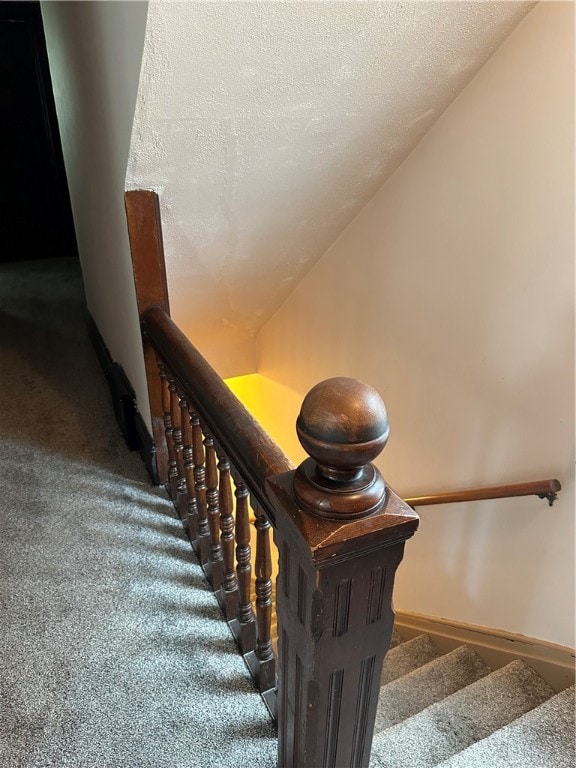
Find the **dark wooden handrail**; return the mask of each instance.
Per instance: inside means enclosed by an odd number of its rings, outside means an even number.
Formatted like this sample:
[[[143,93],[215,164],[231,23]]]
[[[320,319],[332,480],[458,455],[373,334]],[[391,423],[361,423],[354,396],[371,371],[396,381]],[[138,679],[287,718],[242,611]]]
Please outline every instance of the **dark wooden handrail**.
[[[355,379],[337,377],[318,383],[305,396],[295,428],[308,457],[296,469],[169,317],[158,200],[153,191],[126,192],[126,204],[159,480],[166,488],[254,680],[278,726],[278,765],[282,768],[336,768],[341,765],[368,768],[383,660],[390,644],[393,623],[392,596],[394,577],[407,541],[418,528],[418,515],[392,491],[373,462],[385,446],[389,431],[385,404],[373,388]],[[278,588],[274,594],[271,524],[278,553]],[[276,654],[271,635],[273,600],[276,605],[278,642]],[[250,535],[249,507],[255,514],[256,540]],[[254,573],[255,601],[250,589]]]
[[[474,501],[534,495],[548,500],[550,507],[556,499],[558,493],[561,489],[561,483],[556,479],[542,480],[516,484],[508,484],[483,488],[472,489],[404,498],[404,501],[413,507],[420,506]]]
[[[238,399],[225,384],[220,377],[161,307],[153,306],[143,312],[141,320],[142,330],[151,341],[169,367],[187,398],[197,406],[207,427],[235,466],[274,522],[274,513],[269,504],[264,489],[266,479],[273,475],[293,470],[294,466]],[[222,430],[221,424],[226,424],[226,431]]]

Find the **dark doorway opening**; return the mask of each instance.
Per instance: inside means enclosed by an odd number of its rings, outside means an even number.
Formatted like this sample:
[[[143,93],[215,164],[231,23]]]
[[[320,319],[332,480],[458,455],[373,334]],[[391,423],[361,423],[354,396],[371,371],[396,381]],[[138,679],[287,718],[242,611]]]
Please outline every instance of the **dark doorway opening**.
[[[42,19],[39,2],[0,2],[0,102],[2,106],[2,119],[0,123],[0,166],[2,173],[0,184],[0,261],[13,261],[77,255],[77,247],[48,62]]]

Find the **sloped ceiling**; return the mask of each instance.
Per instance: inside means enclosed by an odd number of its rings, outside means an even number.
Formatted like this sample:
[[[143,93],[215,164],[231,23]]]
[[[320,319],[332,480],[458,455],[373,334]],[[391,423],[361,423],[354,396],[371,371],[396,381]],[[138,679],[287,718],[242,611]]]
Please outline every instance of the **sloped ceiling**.
[[[176,321],[224,376],[256,371],[254,336],[316,260],[320,257],[535,3],[517,2],[305,2],[231,2],[150,3],[142,69],[127,177],[127,188],[155,188],[160,192],[171,306]]]

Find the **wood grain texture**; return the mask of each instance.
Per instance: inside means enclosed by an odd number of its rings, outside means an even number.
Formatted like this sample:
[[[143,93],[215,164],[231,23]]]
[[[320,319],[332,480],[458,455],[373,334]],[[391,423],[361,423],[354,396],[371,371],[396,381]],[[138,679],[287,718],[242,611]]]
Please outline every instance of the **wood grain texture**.
[[[171,394],[168,375],[164,365],[158,361],[158,368],[161,392],[161,399],[164,430],[164,438],[162,444],[166,453],[166,485],[172,500],[176,502],[178,490],[178,472],[173,435]]]
[[[198,515],[198,534],[195,549],[202,566],[206,565],[210,558],[210,533],[207,510],[207,496],[205,455],[202,430],[198,415],[194,410],[191,414],[194,470],[194,483]]]
[[[166,313],[170,314],[159,203],[157,194],[151,190],[134,190],[125,192],[125,201],[129,238],[133,264],[137,303],[140,317],[149,306],[161,306]]]
[[[273,522],[275,513],[268,501],[264,488],[266,477],[293,469],[292,464],[224,383],[220,377],[173,322],[164,310],[158,306],[146,310],[142,318],[142,326],[145,334],[169,366],[187,400],[195,404],[202,416],[203,422],[249,487]]]
[[[385,508],[373,515],[356,520],[337,521],[315,517],[298,508],[295,503],[293,489],[293,471],[269,478],[267,485],[268,492],[277,507],[283,509],[288,522],[299,532],[298,540],[318,567],[334,558],[340,560],[358,556],[361,552],[391,545],[397,541],[404,541],[416,532],[419,521],[418,515],[388,485],[387,502]]]
[[[454,491],[418,496],[410,496],[404,499],[406,503],[413,507],[420,506],[476,501],[534,495],[552,502],[562,487],[560,481],[556,479],[548,479],[544,480],[534,481],[522,483],[501,485],[488,487]]]
[[[214,592],[219,590],[223,583],[223,562],[220,538],[220,519],[218,477],[216,452],[212,435],[206,434],[204,441],[206,456],[206,485],[207,515],[210,534],[210,551],[208,575]]]
[[[172,438],[174,449],[177,473],[176,494],[174,501],[181,519],[185,522],[187,511],[187,494],[183,450],[182,432],[180,398],[174,380],[170,377],[168,386],[170,393],[170,408],[172,427]]]
[[[368,386],[346,379],[344,389],[333,392],[334,382],[319,388],[324,409],[333,420],[330,434],[324,429],[322,420],[306,409],[298,427],[308,435],[302,442],[313,454],[305,463],[309,471],[294,471],[290,463],[161,308],[151,306],[142,317],[143,331],[173,375],[181,396],[192,405],[192,443],[199,530],[210,527],[208,569],[215,590],[233,584],[230,474],[235,478],[237,503],[236,536],[238,616],[229,621],[258,687],[273,716],[278,708],[280,765],[284,768],[336,768],[343,765],[361,768],[368,766],[382,664],[392,635],[392,589],[396,569],[403,556],[404,543],[417,529],[419,516],[386,485],[371,463],[386,441],[388,429],[384,406]],[[276,660],[271,636],[273,587],[270,541],[271,524],[280,554],[277,601],[279,640],[279,670],[277,691]],[[317,487],[319,505],[327,497],[339,497],[325,517],[300,505],[294,481],[299,472],[302,483]],[[255,623],[250,602],[249,538],[247,502],[249,493],[256,518],[255,593]],[[340,421],[346,422],[348,412],[356,415],[351,444],[341,442]],[[363,492],[377,477],[377,492],[372,497]],[[358,413],[367,398],[370,406],[367,414]],[[221,459],[219,479],[215,455]],[[308,494],[314,506],[317,493]],[[354,395],[348,402],[346,391]]]
[[[278,681],[279,764],[286,768],[338,768],[345,765],[360,768],[368,767],[382,665],[391,637],[393,623],[392,592],[395,573],[403,555],[404,543],[416,530],[419,517],[388,487],[386,509],[369,517],[346,521],[329,520],[308,514],[295,505],[292,484],[294,473],[290,472],[268,479],[267,489],[276,509],[275,540],[279,550],[279,587],[276,594],[279,640]]]
[[[272,609],[272,584],[271,580],[272,572],[270,537],[270,523],[262,510],[256,509],[256,527],[257,533],[255,566],[256,580],[256,618],[257,626],[256,655],[260,661],[266,661],[273,658],[273,653],[271,633]]]
[[[230,470],[230,462],[226,456],[222,455],[218,463],[219,479],[219,498],[221,545],[223,561],[223,594],[222,599],[225,616],[228,621],[237,618],[239,598],[234,556],[235,540],[234,536],[235,532],[234,509]]]
[[[239,601],[238,626],[234,632],[243,654],[254,651],[256,643],[256,632],[255,615],[252,607],[251,592],[252,558],[250,539],[250,525],[248,500],[249,494],[248,488],[243,481],[237,479],[235,493],[236,501],[235,537],[236,543],[237,578],[239,589]]]
[[[185,526],[191,542],[196,540],[198,533],[198,509],[195,490],[193,454],[193,443],[191,419],[187,401],[183,395],[180,399],[183,454],[184,472],[186,483],[186,503]]]
[[[309,458],[298,467],[294,479],[294,491],[298,505],[311,514],[329,519],[348,520],[369,516],[383,509],[386,503],[386,485],[379,471],[372,463],[386,444],[389,434],[389,425],[385,406],[379,394],[370,386],[356,379],[345,377],[334,377],[318,383],[305,397],[296,424],[298,437]]]
[[[130,246],[138,311],[140,319],[148,306],[160,306],[166,313],[170,313],[158,197],[155,192],[148,190],[136,190],[125,192],[125,202]],[[152,431],[156,452],[157,472],[160,482],[166,484],[168,480],[168,456],[164,438],[164,411],[162,405],[162,386],[157,373],[157,363],[155,351],[146,338],[143,338],[143,350],[152,423]]]

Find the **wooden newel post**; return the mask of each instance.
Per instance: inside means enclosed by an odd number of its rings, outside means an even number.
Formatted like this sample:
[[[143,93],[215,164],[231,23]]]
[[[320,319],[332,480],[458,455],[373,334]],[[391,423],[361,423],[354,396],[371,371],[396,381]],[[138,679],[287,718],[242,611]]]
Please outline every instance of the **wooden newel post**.
[[[268,497],[287,514],[276,514],[275,536],[280,558],[277,597],[279,651],[278,696],[279,764],[281,768],[357,768],[368,767],[383,659],[390,643],[393,621],[392,590],[395,571],[403,556],[404,543],[418,527],[418,516],[385,483],[379,471],[370,463],[385,446],[389,431],[385,405],[374,389],[354,379],[334,378],[320,383],[305,397],[297,423],[298,437],[310,457],[296,470],[268,479]]]

